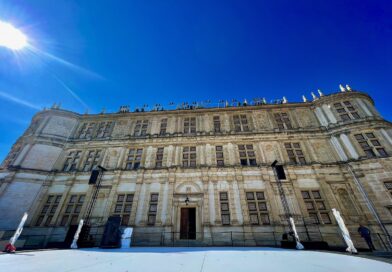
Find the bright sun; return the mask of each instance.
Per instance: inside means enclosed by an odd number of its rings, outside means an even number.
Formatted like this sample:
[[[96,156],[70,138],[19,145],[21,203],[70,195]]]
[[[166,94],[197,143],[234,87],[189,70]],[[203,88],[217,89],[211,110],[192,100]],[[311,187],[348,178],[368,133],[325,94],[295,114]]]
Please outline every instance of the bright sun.
[[[27,37],[19,30],[10,24],[2,21],[0,21],[0,46],[3,46],[8,48],[12,50],[19,50],[26,46],[27,44]]]

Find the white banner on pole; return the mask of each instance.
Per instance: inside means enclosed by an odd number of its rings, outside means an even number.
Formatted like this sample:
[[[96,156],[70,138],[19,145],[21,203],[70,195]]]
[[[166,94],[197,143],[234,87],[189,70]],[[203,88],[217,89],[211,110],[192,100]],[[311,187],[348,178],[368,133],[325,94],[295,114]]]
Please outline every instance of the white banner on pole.
[[[344,222],[342,216],[341,218],[340,212],[333,208],[332,210],[337,222],[344,240],[345,240],[346,245],[348,246],[346,250],[348,252],[356,254],[357,252],[356,248],[354,246],[353,241],[352,241],[348,230]]]
[[[121,248],[130,248],[131,242],[131,238],[133,230],[133,228],[129,227],[124,229],[121,239]]]
[[[294,237],[296,241],[296,249],[300,250],[304,249],[304,247],[301,243],[298,235],[294,221],[292,217],[289,218],[292,229],[294,233]]]
[[[10,239],[9,243],[12,245],[14,245],[19,237],[23,230],[23,227],[27,219],[28,215],[26,212],[25,212],[19,224],[17,229],[14,234]]]
[[[82,227],[84,223],[83,219],[81,219],[78,226],[77,231],[75,233],[73,241],[70,247],[72,249],[76,249],[78,248],[77,244],[78,238],[79,240],[79,235],[81,231]]]

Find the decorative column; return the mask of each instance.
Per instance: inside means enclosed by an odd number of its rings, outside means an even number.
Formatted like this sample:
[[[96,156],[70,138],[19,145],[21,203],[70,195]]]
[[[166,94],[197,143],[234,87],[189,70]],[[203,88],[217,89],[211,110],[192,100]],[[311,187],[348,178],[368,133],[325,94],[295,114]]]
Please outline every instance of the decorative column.
[[[167,196],[168,194],[167,207],[167,213],[165,226],[169,228],[167,231],[174,231],[174,223],[172,219],[173,217],[173,213],[176,211],[173,211],[173,201],[174,189],[176,178],[176,176],[175,169],[169,169],[168,182],[168,191]]]
[[[33,202],[32,201],[32,205],[28,211],[26,211],[29,215],[26,224],[30,225],[34,224],[32,223],[36,218],[36,216],[39,212],[38,208],[40,207],[48,193],[49,188],[52,183],[53,179],[53,174],[49,174],[43,182],[41,188],[37,194]],[[54,222],[52,217],[52,222]]]
[[[326,126],[324,127],[328,126],[328,122],[321,108],[320,107],[316,107],[314,110],[315,113],[317,118],[319,121],[321,125],[322,126]]]
[[[209,202],[209,178],[210,180],[208,173],[203,173],[202,179],[203,185],[203,211],[202,218],[203,220],[202,224],[203,230],[203,235],[204,235],[203,239],[205,243],[212,244],[211,234],[210,223],[210,215],[209,211],[210,207]]]
[[[331,136],[331,137],[330,141],[335,150],[339,157],[341,161],[347,161],[348,159],[348,158],[337,137],[338,136]]]
[[[63,209],[67,203],[66,202],[67,198],[68,200],[68,196],[73,184],[73,180],[67,180],[65,183],[65,189],[62,195],[62,197],[58,205],[58,207],[54,215],[53,216],[52,221],[54,225],[59,225],[61,221],[61,218],[59,218]]]
[[[221,225],[221,217],[220,208],[219,197],[217,185],[217,180],[213,180],[212,182],[213,182],[214,201],[215,211],[216,216],[215,217],[215,225]]]
[[[228,194],[229,204],[231,224],[234,225],[238,225],[238,220],[236,207],[235,203],[236,201],[235,199],[236,195],[233,188],[233,183],[236,177],[230,176],[227,177],[228,189]]]
[[[156,218],[156,226],[162,226],[164,222],[162,220],[162,214],[164,211],[164,202],[166,202],[167,196],[164,192],[165,181],[160,181],[160,188],[158,200],[158,204]]]
[[[350,154],[351,157],[358,160],[359,156],[357,152],[352,144],[350,140],[346,134],[341,134],[340,137],[341,140]]]
[[[134,195],[133,203],[130,218],[130,226],[134,226],[138,225],[140,219],[139,212],[140,206],[142,210],[143,208],[144,192],[145,184],[143,184],[143,176],[138,176],[136,182],[136,187]],[[138,221],[136,219],[138,217]]]
[[[331,123],[337,123],[337,121],[334,115],[329,107],[325,104],[321,106],[323,107],[322,108],[327,117]]]
[[[111,185],[112,183],[108,197],[107,196],[106,206],[103,210],[102,219],[105,223],[112,212],[111,209],[113,206],[113,202],[116,201],[117,189],[119,185],[120,181],[121,174],[120,171],[115,171],[115,174],[112,180]],[[133,206],[131,211],[134,210],[134,206]]]
[[[392,145],[392,139],[388,133],[384,128],[381,128],[380,131],[381,134],[390,145]]]
[[[202,176],[203,188],[203,226],[208,227],[209,227],[210,223],[209,206],[209,193],[208,189],[209,181],[209,177],[208,175],[204,175]]]
[[[243,176],[238,176],[237,174],[236,179],[236,185],[238,192],[240,202],[240,206],[241,208],[243,225],[249,226],[250,224],[250,220],[247,205],[245,190],[244,185],[244,181]]]

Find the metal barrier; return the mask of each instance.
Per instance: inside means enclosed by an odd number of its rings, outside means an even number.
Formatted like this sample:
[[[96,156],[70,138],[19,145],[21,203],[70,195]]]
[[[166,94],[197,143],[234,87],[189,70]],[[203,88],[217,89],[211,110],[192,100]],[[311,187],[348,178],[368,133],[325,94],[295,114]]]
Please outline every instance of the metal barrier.
[[[209,246],[232,247],[244,247],[248,246],[267,247],[280,247],[283,233],[270,231],[260,232],[222,231],[201,232],[189,233],[185,236],[179,232],[167,232],[163,231],[145,232],[135,229],[132,236],[132,246],[154,246],[177,247],[194,247]],[[68,248],[70,245],[65,243],[66,233],[66,229],[59,234],[58,228],[25,228],[22,234],[16,243],[16,247],[20,249]],[[325,232],[319,231],[307,231],[297,232],[302,242],[327,242],[331,250],[344,250],[346,246],[344,241],[339,232]],[[104,230],[104,225],[91,226],[88,236],[83,238],[83,247],[96,247],[100,245]],[[373,243],[377,250],[386,251],[392,251],[388,246],[387,237],[381,233],[372,233],[372,237]],[[359,249],[369,249],[364,239],[358,233],[350,233],[355,246]],[[3,248],[13,234],[15,230],[8,230],[4,231],[0,231],[0,249]]]

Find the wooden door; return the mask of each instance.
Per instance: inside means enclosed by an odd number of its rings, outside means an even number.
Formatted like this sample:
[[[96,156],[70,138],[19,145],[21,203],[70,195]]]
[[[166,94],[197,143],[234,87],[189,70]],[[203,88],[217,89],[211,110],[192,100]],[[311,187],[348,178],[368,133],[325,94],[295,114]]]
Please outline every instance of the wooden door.
[[[181,208],[180,230],[180,239],[196,239],[196,208]]]

